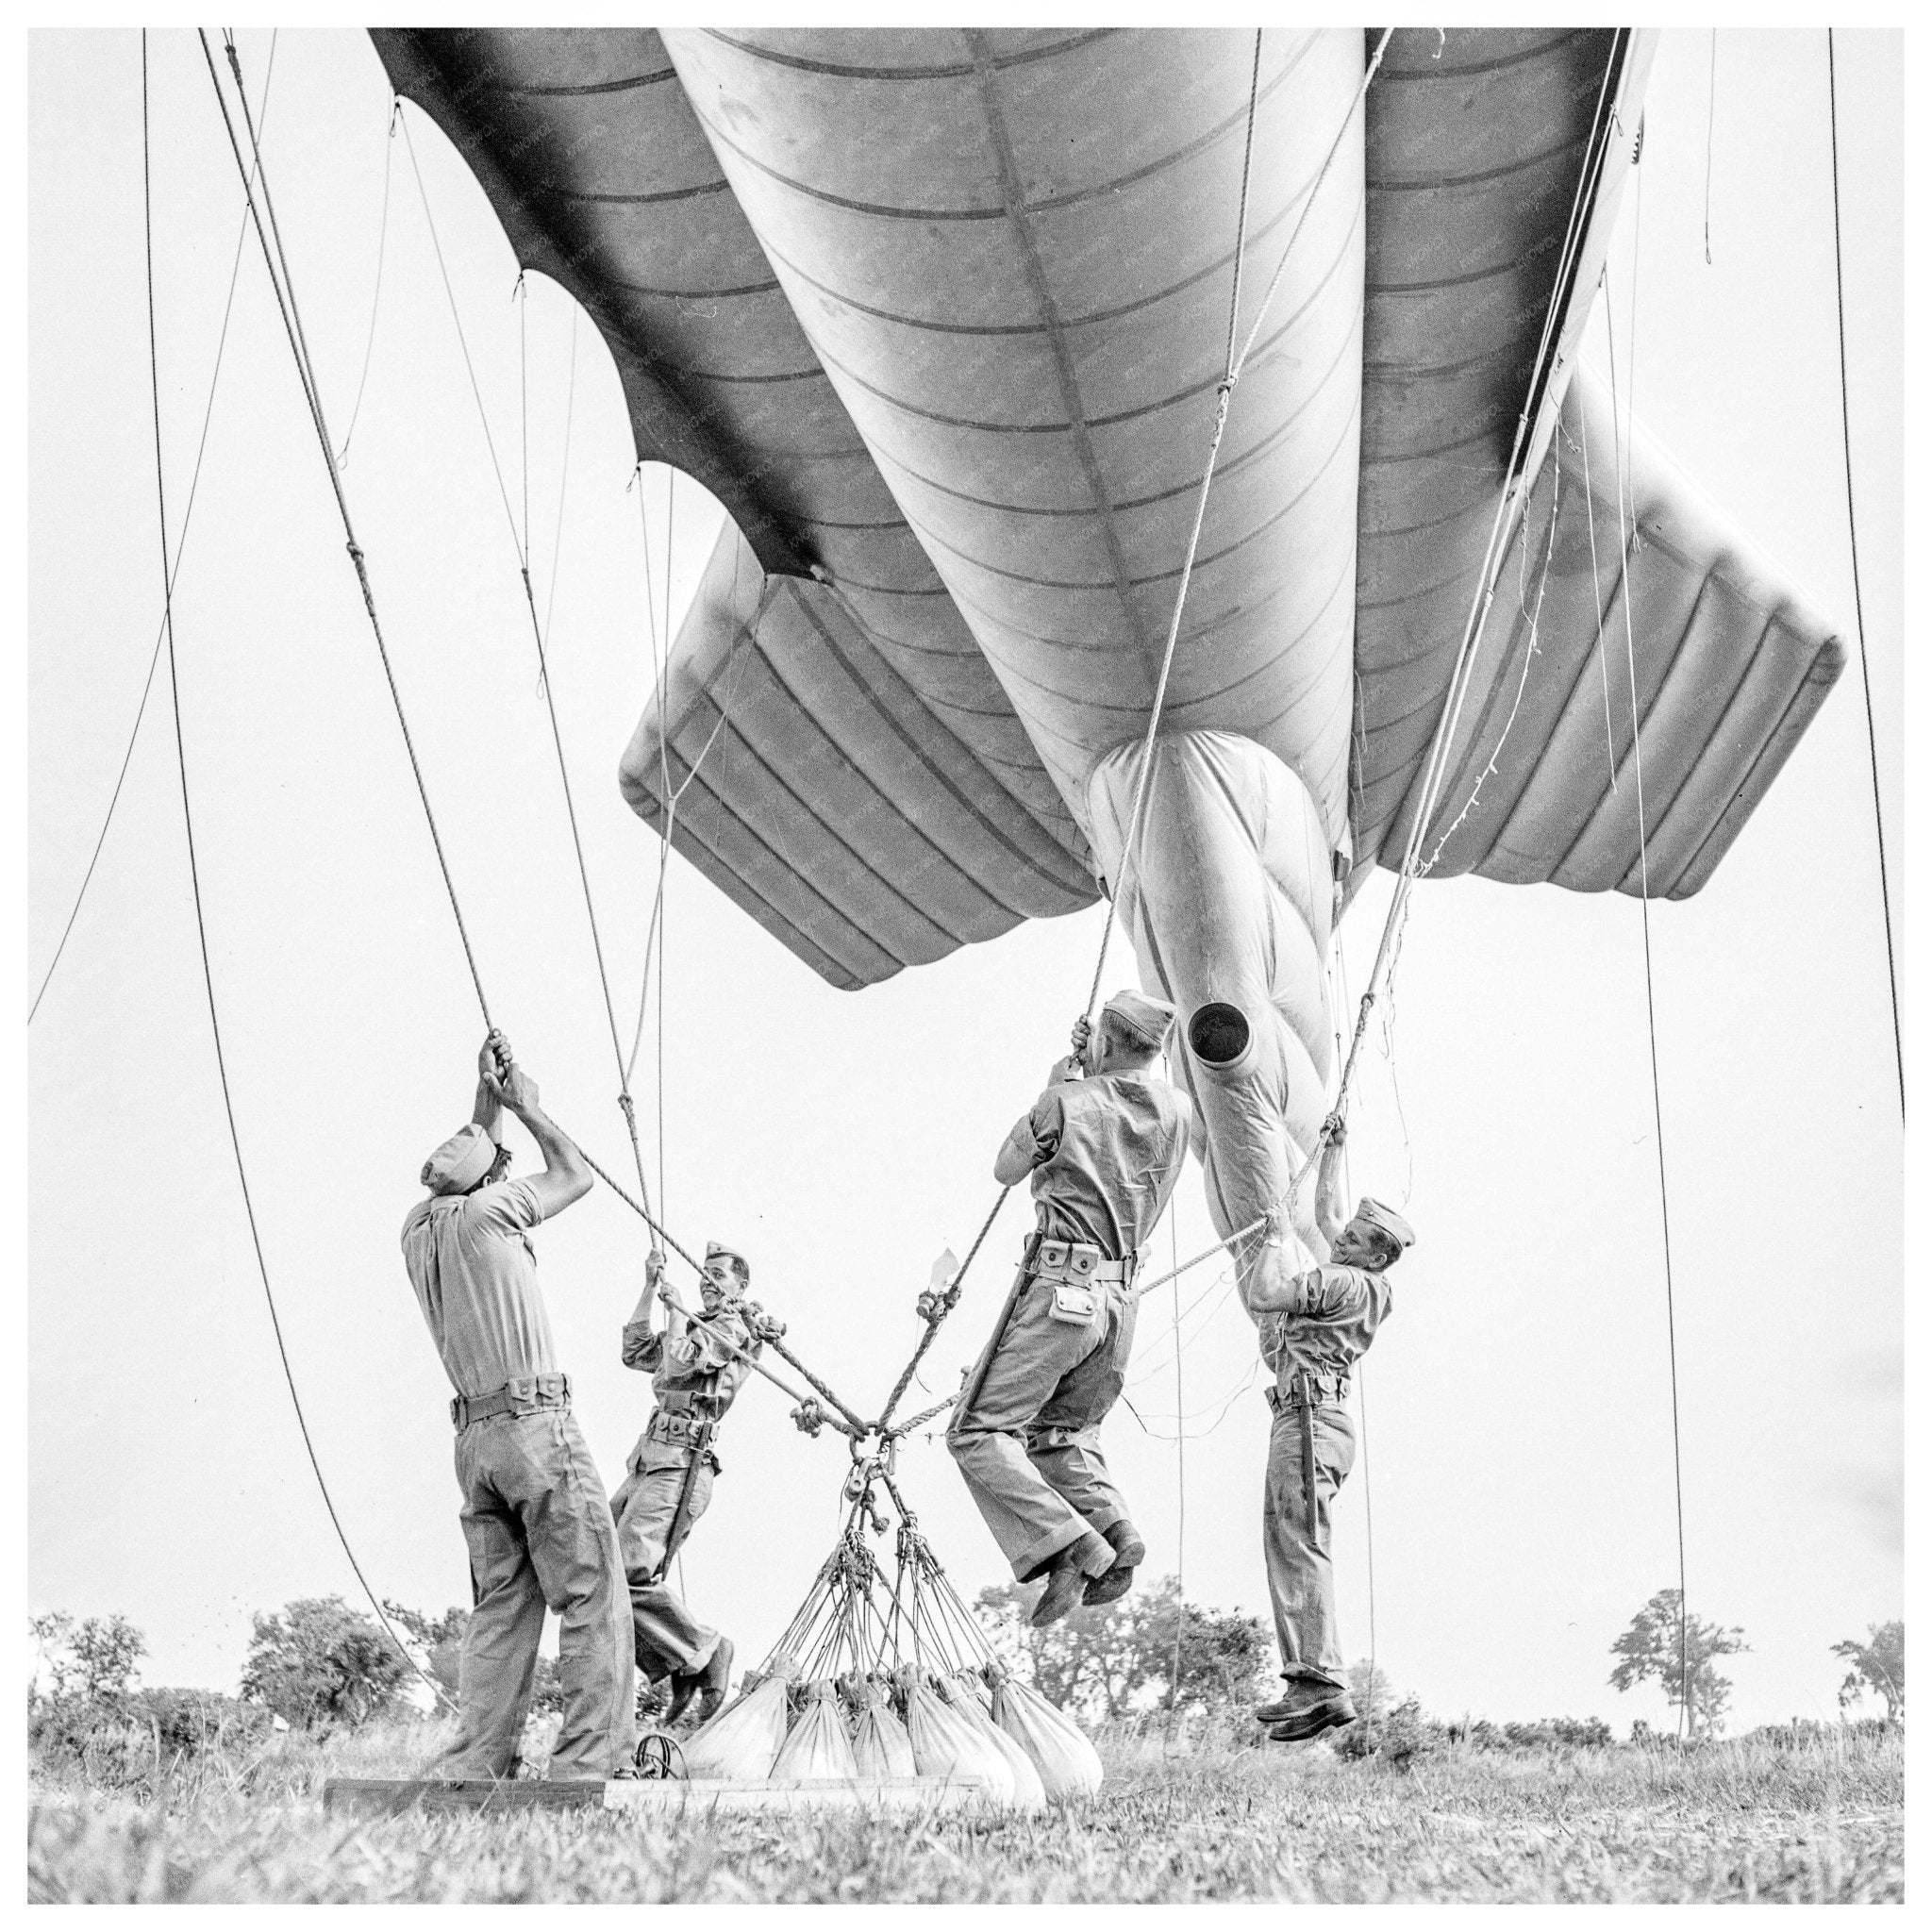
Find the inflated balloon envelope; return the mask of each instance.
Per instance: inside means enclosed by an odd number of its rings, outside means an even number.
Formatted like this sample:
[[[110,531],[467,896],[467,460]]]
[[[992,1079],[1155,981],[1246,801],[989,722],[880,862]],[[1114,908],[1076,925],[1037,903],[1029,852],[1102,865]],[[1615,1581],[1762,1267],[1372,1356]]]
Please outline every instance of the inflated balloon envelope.
[[[1180,1065],[1208,1123],[1210,1210],[1224,1233],[1280,1192],[1283,1165],[1313,1147],[1333,1049],[1321,962],[1333,920],[1373,865],[1407,858],[1464,637],[1495,585],[1420,852],[1428,873],[1681,897],[1704,885],[1780,769],[1844,660],[1834,627],[1682,475],[1579,360],[1629,172],[1655,35],[1622,28],[1398,30],[1363,94],[1373,34],[1353,30],[377,30],[393,84],[437,119],[473,167],[525,265],[550,275],[586,305],[617,362],[640,458],[677,464],[723,502],[729,520],[620,772],[631,806],[782,943],[835,985],[855,989],[1118,888],[1146,987],[1176,1004],[1191,1040]],[[1162,711],[1144,858],[1124,868],[1121,837],[1224,377],[1244,162],[1246,253],[1238,334],[1267,314],[1232,399]],[[1598,651],[1628,636],[1628,675],[1598,678]],[[1204,1032],[1247,1058],[1219,1064],[1191,1042]],[[1646,826],[1637,824],[1636,729],[1641,724]]]

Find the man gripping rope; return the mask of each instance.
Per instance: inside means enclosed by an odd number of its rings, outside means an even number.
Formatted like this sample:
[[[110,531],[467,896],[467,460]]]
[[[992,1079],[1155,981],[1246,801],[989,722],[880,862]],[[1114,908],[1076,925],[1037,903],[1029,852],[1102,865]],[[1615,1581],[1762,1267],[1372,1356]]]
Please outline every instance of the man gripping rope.
[[[1188,1099],[1153,1070],[1174,1017],[1172,1006],[1129,990],[1108,1001],[1092,1038],[1084,1020],[1074,1025],[1074,1053],[1055,1065],[1045,1091],[1008,1135],[995,1162],[995,1179],[1009,1187],[1029,1175],[1039,1215],[1004,1315],[956,1410],[947,1443],[986,1522],[1020,1581],[1048,1578],[1031,1622],[1045,1626],[1076,1607],[1110,1602],[1126,1593],[1146,1550],[1101,1454],[1098,1430],[1123,1388],[1136,1324],[1131,1286],[1138,1260],[1174,1189],[1189,1146],[1193,1114]]]
[[[1277,1236],[1241,1282],[1243,1304],[1258,1327],[1261,1356],[1275,1380],[1264,1392],[1274,1412],[1261,1523],[1266,1571],[1286,1683],[1284,1695],[1256,1711],[1274,1741],[1303,1740],[1355,1722],[1339,1638],[1330,1550],[1333,1503],[1354,1462],[1356,1440],[1348,1407],[1350,1368],[1366,1353],[1392,1303],[1386,1273],[1416,1239],[1408,1224],[1392,1210],[1365,1196],[1344,1225],[1337,1203],[1343,1124],[1330,1116],[1318,1180],[1312,1234],[1328,1259],[1298,1274],[1288,1274]]]
[[[453,1387],[456,1462],[475,1606],[462,1641],[458,1733],[436,1768],[442,1778],[505,1777],[511,1772],[529,1703],[546,1604],[561,1620],[558,1668],[564,1710],[549,1770],[551,1779],[608,1779],[628,1768],[634,1734],[634,1682],[617,1538],[604,1489],[571,1411],[569,1378],[558,1370],[529,1231],[586,1194],[592,1178],[576,1148],[539,1109],[537,1085],[515,1065],[508,1040],[492,1029],[480,1054],[474,1119],[431,1154],[420,1174],[430,1194],[408,1212],[401,1241],[409,1278]],[[530,1132],[546,1161],[543,1173],[507,1179],[509,1155],[494,1139],[506,1106]]]
[[[701,1280],[703,1327],[668,1309],[665,1328],[656,1329],[652,1316],[663,1281],[664,1256],[654,1248],[648,1258],[644,1292],[622,1336],[625,1366],[652,1375],[657,1406],[626,1465],[626,1478],[611,1500],[631,1602],[636,1664],[650,1681],[670,1677],[672,1693],[663,1722],[675,1723],[696,1698],[695,1719],[702,1724],[717,1711],[727,1690],[734,1646],[728,1638],[696,1621],[664,1574],[709,1501],[720,1464],[713,1444],[714,1434],[746,1377],[759,1346],[758,1319],[744,1300],[750,1266],[738,1253],[712,1241],[708,1247]]]

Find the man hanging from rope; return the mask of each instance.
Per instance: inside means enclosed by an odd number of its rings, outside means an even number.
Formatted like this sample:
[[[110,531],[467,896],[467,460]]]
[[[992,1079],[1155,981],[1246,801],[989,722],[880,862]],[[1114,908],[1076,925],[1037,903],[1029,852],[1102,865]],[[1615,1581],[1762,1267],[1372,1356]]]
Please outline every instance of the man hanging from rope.
[[[1173,1007],[1129,989],[1107,1001],[1094,1035],[1084,1019],[1074,1029],[1074,1054],[1055,1064],[1046,1090],[1011,1130],[995,1159],[995,1179],[1009,1187],[1030,1174],[1039,1217],[1002,1319],[956,1410],[947,1443],[980,1510],[1019,1580],[1048,1579],[1031,1622],[1043,1627],[1080,1604],[1105,1604],[1126,1593],[1146,1550],[1101,1454],[1098,1429],[1122,1391],[1136,1324],[1130,1287],[1139,1258],[1171,1196],[1190,1144],[1193,1112],[1186,1097],[1153,1071],[1174,1020]]]
[[[703,1328],[667,1308],[665,1328],[655,1328],[653,1313],[663,1281],[664,1255],[655,1248],[648,1257],[644,1291],[622,1337],[625,1367],[652,1374],[657,1406],[627,1462],[625,1479],[610,1501],[629,1590],[637,1666],[650,1681],[671,1679],[665,1724],[676,1722],[696,1698],[695,1719],[700,1724],[715,1713],[726,1694],[733,1654],[732,1641],[694,1620],[680,1595],[664,1579],[670,1564],[710,1500],[719,1461],[712,1444],[716,1430],[752,1368],[747,1358],[759,1351],[759,1316],[744,1300],[750,1267],[742,1256],[713,1241],[708,1247],[701,1278]]]
[[[1264,1392],[1274,1412],[1263,1504],[1262,1533],[1267,1577],[1287,1687],[1283,1696],[1256,1711],[1274,1741],[1303,1740],[1355,1722],[1339,1639],[1330,1551],[1332,1506],[1355,1460],[1355,1434],[1347,1406],[1350,1368],[1366,1353],[1392,1302],[1386,1273],[1416,1238],[1402,1216],[1365,1196],[1344,1225],[1338,1204],[1343,1122],[1330,1115],[1318,1179],[1311,1239],[1328,1258],[1298,1274],[1287,1272],[1283,1236],[1274,1234],[1240,1284],[1243,1304],[1257,1325],[1262,1358],[1276,1379]]]
[[[606,1779],[628,1770],[634,1735],[634,1675],[617,1536],[602,1483],[571,1411],[569,1378],[558,1370],[529,1231],[584,1196],[592,1177],[575,1147],[539,1108],[537,1085],[515,1065],[508,1040],[492,1029],[480,1054],[474,1118],[426,1159],[420,1177],[430,1192],[407,1214],[401,1242],[409,1278],[454,1389],[455,1456],[475,1605],[461,1645],[458,1734],[436,1767],[442,1778],[505,1777],[511,1773],[529,1702],[546,1604],[561,1620],[558,1672],[564,1709],[549,1772],[551,1779]],[[529,1130],[546,1162],[542,1173],[507,1179],[509,1153],[495,1141],[505,1107]]]

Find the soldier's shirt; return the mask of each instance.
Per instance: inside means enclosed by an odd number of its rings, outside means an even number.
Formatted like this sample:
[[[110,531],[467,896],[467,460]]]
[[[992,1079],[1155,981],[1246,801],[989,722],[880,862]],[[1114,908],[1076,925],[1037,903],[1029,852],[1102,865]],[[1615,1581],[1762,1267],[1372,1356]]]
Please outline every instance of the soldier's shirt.
[[[1191,1108],[1187,1097],[1166,1080],[1137,1069],[1056,1083],[1042,1092],[1025,1117],[1036,1145],[1031,1185],[1042,1238],[1096,1244],[1108,1258],[1120,1259],[1146,1243],[1179,1178],[1188,1147]]]
[[[454,1389],[462,1396],[485,1396],[515,1379],[557,1373],[555,1354],[545,1309],[537,1282],[535,1251],[529,1233],[543,1218],[537,1195],[527,1180],[520,1178],[491,1184],[468,1195],[427,1197],[411,1207],[402,1225],[401,1245],[411,1284]]]
[[[691,1324],[674,1339],[667,1330],[653,1331],[648,1321],[625,1324],[621,1356],[625,1367],[652,1375],[654,1394],[661,1406],[667,1395],[681,1398],[671,1405],[694,1424],[723,1419],[751,1371],[749,1362],[717,1337]],[[686,1458],[685,1444],[652,1439],[647,1432],[635,1447],[627,1466],[634,1470],[658,1464],[680,1466]],[[706,1321],[740,1348],[756,1353],[758,1348],[741,1315],[723,1308]]]
[[[1290,1307],[1265,1312],[1257,1324],[1261,1358],[1274,1374],[1278,1389],[1288,1390],[1301,1370],[1326,1381],[1344,1374],[1368,1349],[1393,1303],[1386,1274],[1331,1262],[1312,1268],[1291,1279]]]

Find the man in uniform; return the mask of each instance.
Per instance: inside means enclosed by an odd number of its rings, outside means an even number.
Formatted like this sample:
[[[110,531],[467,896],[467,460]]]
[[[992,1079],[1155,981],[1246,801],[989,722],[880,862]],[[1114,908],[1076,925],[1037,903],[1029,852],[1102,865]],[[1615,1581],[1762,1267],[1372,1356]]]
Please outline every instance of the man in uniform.
[[[697,1622],[665,1578],[669,1565],[709,1501],[720,1464],[711,1441],[748,1374],[758,1344],[744,1301],[750,1268],[742,1256],[713,1241],[708,1245],[701,1281],[703,1326],[667,1309],[666,1327],[655,1328],[652,1312],[662,1287],[665,1257],[655,1248],[648,1258],[644,1292],[623,1334],[622,1359],[626,1367],[652,1374],[657,1405],[626,1464],[626,1478],[610,1501],[630,1594],[636,1664],[650,1681],[670,1677],[671,1694],[663,1722],[675,1723],[696,1697],[695,1720],[701,1724],[716,1712],[728,1688],[733,1648],[729,1639]]]
[[[602,1484],[571,1412],[569,1378],[558,1371],[529,1231],[588,1192],[592,1177],[575,1146],[539,1109],[537,1085],[514,1064],[508,1041],[492,1029],[480,1054],[474,1119],[429,1156],[420,1175],[430,1193],[407,1214],[401,1242],[411,1283],[454,1389],[455,1456],[475,1605],[461,1645],[458,1734],[437,1766],[444,1778],[502,1777],[511,1773],[528,1706],[546,1604],[561,1621],[558,1667],[564,1711],[549,1771],[553,1779],[608,1779],[628,1766],[634,1732],[634,1684],[616,1534]],[[495,1139],[506,1106],[530,1132],[546,1162],[542,1173],[507,1179],[509,1156]]]
[[[1055,1064],[1046,1090],[1011,1130],[995,1159],[995,1179],[1009,1187],[1029,1175],[1039,1214],[1005,1315],[955,1412],[947,1442],[975,1502],[1019,1580],[1048,1579],[1031,1622],[1045,1626],[1077,1605],[1111,1602],[1127,1592],[1145,1549],[1101,1455],[1098,1429],[1122,1391],[1137,1312],[1129,1291],[1139,1257],[1174,1190],[1190,1142],[1193,1113],[1187,1098],[1153,1070],[1174,1017],[1171,1005],[1127,990],[1108,1001],[1093,1037],[1083,1019],[1074,1029],[1074,1054]]]
[[[1356,1721],[1338,1635],[1330,1546],[1332,1504],[1355,1459],[1355,1436],[1347,1406],[1350,1368],[1369,1348],[1392,1302],[1386,1273],[1416,1239],[1407,1223],[1392,1210],[1365,1196],[1344,1225],[1336,1204],[1343,1127],[1339,1116],[1330,1116],[1318,1183],[1313,1239],[1328,1258],[1296,1274],[1286,1272],[1277,1236],[1241,1281],[1242,1301],[1257,1325],[1262,1357],[1275,1378],[1265,1393],[1274,1411],[1263,1507],[1264,1557],[1287,1690],[1256,1712],[1275,1741],[1306,1740]]]

